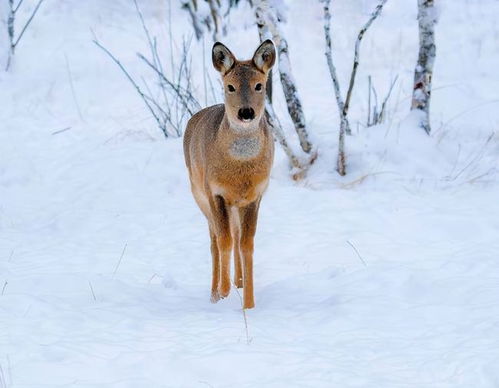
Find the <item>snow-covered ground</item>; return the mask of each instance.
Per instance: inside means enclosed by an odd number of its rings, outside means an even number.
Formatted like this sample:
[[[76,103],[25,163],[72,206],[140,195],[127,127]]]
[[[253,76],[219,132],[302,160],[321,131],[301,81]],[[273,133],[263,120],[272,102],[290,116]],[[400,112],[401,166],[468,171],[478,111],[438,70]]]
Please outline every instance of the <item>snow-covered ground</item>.
[[[211,263],[207,225],[190,194],[180,139],[164,139],[126,79],[92,41],[94,34],[138,76],[144,68],[134,55],[137,50],[147,50],[132,1],[46,1],[18,49],[13,70],[0,76],[0,387],[408,387],[499,387],[499,162],[498,108],[499,26],[496,21],[499,1],[441,1],[432,113],[434,134],[429,138],[416,128],[407,110],[417,49],[416,6],[407,2],[389,1],[383,14],[366,36],[352,109],[353,122],[365,120],[367,77],[370,73],[382,95],[395,75],[399,76],[385,125],[367,129],[354,124],[354,136],[347,138],[348,175],[341,179],[334,171],[338,117],[323,52],[322,15],[318,2],[288,2],[288,36],[291,58],[308,122],[320,155],[306,180],[297,184],[289,179],[284,155],[278,150],[271,184],[261,206],[255,256],[255,309],[242,313],[240,298],[234,288],[229,298],[214,305],[209,302]],[[372,0],[334,1],[333,39],[343,86],[349,74],[355,34],[376,2]],[[224,41],[241,57],[250,56],[257,44],[257,32],[249,19],[240,24],[242,8],[231,15],[231,32]],[[168,2],[141,2],[150,29],[167,40]],[[176,8],[172,10],[173,36],[192,33],[186,13]],[[193,61],[198,80],[202,69],[202,44],[193,42]],[[275,108],[283,114],[286,104],[278,94]],[[204,44],[207,58],[211,44],[208,36]],[[214,81],[218,75],[206,64]],[[71,81],[82,118],[72,94]]]

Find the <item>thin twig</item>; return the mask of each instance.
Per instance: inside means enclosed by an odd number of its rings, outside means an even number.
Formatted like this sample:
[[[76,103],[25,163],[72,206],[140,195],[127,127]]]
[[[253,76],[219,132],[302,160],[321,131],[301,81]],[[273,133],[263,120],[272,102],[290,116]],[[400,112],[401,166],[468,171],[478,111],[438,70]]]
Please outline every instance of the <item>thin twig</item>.
[[[15,249],[12,249],[9,257],[8,262],[11,262],[12,259],[15,251]]]
[[[20,0],[18,4],[13,11],[13,13],[16,13],[19,8],[23,2],[25,0]]]
[[[348,240],[347,241],[347,242],[353,249],[361,261],[364,265],[365,266],[367,266],[367,264],[364,260],[355,246]]]
[[[163,70],[159,55],[158,54],[157,43],[156,38],[152,39],[144,19],[140,8],[137,2],[137,0],[133,0],[138,15],[144,32],[146,36],[154,63],[161,71],[163,74]],[[166,93],[163,87],[159,88],[163,94],[165,105],[168,105],[168,100],[166,96]],[[153,100],[158,107],[160,105]],[[165,115],[163,116],[169,118],[169,115]],[[161,84],[161,79],[159,76],[159,80]]]
[[[1,295],[3,296],[7,285],[8,285],[8,281],[5,281],[4,285],[3,286]]]
[[[184,106],[188,111],[192,115],[197,112],[201,107],[197,100],[195,98],[190,91],[180,86],[173,83],[158,69],[146,58],[142,54],[138,53],[138,57],[141,59],[158,74],[161,78],[176,94],[182,101]],[[191,107],[190,105],[194,105]]]
[[[52,135],[56,135],[69,130],[73,127],[65,127],[67,128],[63,128],[63,129],[52,132]]]
[[[466,114],[482,107],[490,104],[494,104],[499,103],[499,99],[493,99],[495,100],[486,101],[486,102],[475,105],[459,113],[452,117],[444,123],[442,124],[438,130],[434,132],[434,135],[438,132],[443,130],[449,123]],[[437,90],[440,88],[437,88],[432,91]]]
[[[34,10],[30,17],[24,26],[20,34],[17,39],[14,43],[13,45],[14,47],[15,48],[21,39],[25,32],[27,28],[30,24],[44,0],[40,0]]]
[[[369,101],[368,106],[369,104],[368,119],[368,127],[375,125],[381,124],[384,120],[387,103],[390,97],[394,87],[398,79],[398,74],[391,83],[387,94],[383,100],[383,101],[380,109],[378,113],[378,98],[376,88],[372,85],[371,80],[371,76],[368,76],[369,90]],[[371,93],[374,97],[374,105],[372,111],[372,120],[370,119],[371,107],[370,109],[371,103]]]
[[[471,159],[469,163],[464,166],[453,178],[451,178],[452,181],[456,180],[459,176],[473,164],[483,157],[485,150],[487,146],[494,136],[494,133],[491,133],[487,139],[485,143],[474,158]]]
[[[159,128],[160,128],[166,137],[168,137],[168,133],[166,129],[162,123],[160,119],[150,104],[148,100],[149,96],[146,96],[138,85],[125,68],[117,58],[107,49],[103,46],[95,39],[92,41],[100,48],[117,64],[124,74],[129,81],[134,87],[143,100],[145,104],[153,116],[157,123]]]
[[[148,282],[149,285],[155,277],[158,277],[158,274],[156,273],[154,273],[151,277]]]
[[[127,243],[125,243],[125,244],[122,251],[120,258],[113,272],[113,275],[115,275],[120,265],[122,260],[127,247]]]
[[[368,78],[368,109],[367,122],[366,126],[369,127],[371,123],[370,117],[371,111],[371,75],[369,75]]]
[[[73,80],[72,74],[68,58],[66,54],[67,53],[64,53],[66,68],[68,75],[71,90],[72,94],[73,100],[77,109],[78,114],[81,120],[84,121],[84,120],[76,95]]]
[[[96,301],[96,297],[94,291],[90,280],[88,281],[90,289],[92,293],[94,301]]]
[[[379,123],[381,123],[384,121],[384,117],[386,105],[391,95],[393,89],[398,79],[398,74],[394,79],[384,100],[383,101],[379,115]]]
[[[243,299],[235,283],[234,282],[234,286],[238,296],[240,300],[242,313],[244,321],[246,338],[247,344],[249,345],[252,339],[250,339],[249,334],[248,323],[245,308],[244,310]]]

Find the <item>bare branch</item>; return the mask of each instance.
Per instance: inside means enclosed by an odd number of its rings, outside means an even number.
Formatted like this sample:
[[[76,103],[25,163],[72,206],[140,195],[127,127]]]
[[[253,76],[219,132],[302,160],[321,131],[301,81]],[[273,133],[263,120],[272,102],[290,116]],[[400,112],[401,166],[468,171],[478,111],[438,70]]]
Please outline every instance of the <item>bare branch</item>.
[[[120,265],[124,255],[127,247],[127,243],[125,243],[125,244],[122,251],[121,255],[117,264],[113,272],[113,276],[115,275]]]
[[[16,7],[14,8],[13,12],[16,13],[19,8],[22,4],[24,0],[20,0]]]
[[[360,254],[356,247],[355,247],[353,243],[351,243],[348,239],[347,242],[353,249],[357,255],[358,257],[364,265],[365,266],[367,266],[367,264]]]
[[[75,90],[73,82],[72,73],[70,67],[68,58],[65,52],[64,54],[65,60],[68,77],[72,94],[73,99],[79,116],[82,121],[84,121],[84,119],[77,99]]]
[[[381,0],[375,9],[370,18],[364,26],[359,32],[355,46],[354,58],[353,67],[350,79],[349,86],[343,109],[345,116],[347,115],[356,75],[359,64],[360,46],[361,41],[364,35],[371,25],[376,18],[380,15],[383,7],[388,0]]]
[[[44,0],[39,0],[39,1],[31,15],[22,29],[20,34],[17,39],[13,45],[15,47],[16,47],[24,34],[26,30],[30,24]]]
[[[91,281],[89,279],[88,283],[94,300],[95,301],[97,300],[95,295]]]
[[[145,57],[142,54],[138,53],[138,57],[143,60],[146,64],[158,74],[161,78],[176,94],[180,98],[188,112],[192,115],[201,108],[200,104],[190,91],[182,87],[178,84],[176,84],[171,81]]]
[[[109,56],[119,67],[123,73],[130,82],[134,87],[155,119],[157,123],[159,128],[164,132],[165,137],[168,137],[168,133],[164,125],[152,107],[150,103],[150,97],[145,95],[142,91],[138,85],[118,59],[108,50],[103,46],[96,40],[94,38],[93,42]]]

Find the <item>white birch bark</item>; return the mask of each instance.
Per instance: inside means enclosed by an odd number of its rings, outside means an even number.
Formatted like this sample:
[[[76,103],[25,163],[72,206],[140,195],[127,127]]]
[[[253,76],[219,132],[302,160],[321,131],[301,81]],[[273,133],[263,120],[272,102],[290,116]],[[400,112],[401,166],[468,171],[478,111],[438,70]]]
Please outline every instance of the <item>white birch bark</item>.
[[[266,105],[267,119],[270,126],[272,128],[275,140],[280,144],[288,158],[289,162],[293,169],[298,170],[302,170],[303,168],[299,159],[289,144],[286,138],[279,120],[273,108],[272,103],[272,68],[269,73],[266,88]],[[257,24],[260,40],[262,42],[268,39],[272,39],[272,34],[263,19],[257,17]]]
[[[324,0],[324,30],[326,46],[325,53],[331,77],[340,116],[340,126],[338,150],[337,163],[336,169],[340,175],[344,176],[346,173],[346,167],[344,139],[345,133],[349,134],[350,132],[349,122],[345,113],[344,102],[341,94],[339,80],[336,72],[336,68],[333,61],[332,48],[330,29],[331,19],[330,4],[330,0]]]
[[[345,141],[345,134],[348,127],[348,123],[345,116],[343,117],[340,124],[339,139],[338,147],[337,164],[336,168],[338,173],[342,176],[346,175],[346,164]]]
[[[256,19],[258,25],[264,25],[268,29],[277,48],[279,56],[279,66],[280,78],[287,104],[288,111],[294,124],[298,136],[300,141],[301,148],[307,153],[312,152],[312,146],[306,128],[305,118],[301,103],[291,69],[288,51],[288,45],[279,27],[278,20],[274,9],[269,5],[268,0],[257,0],[254,2]]]
[[[333,60],[330,27],[331,23],[330,0],[324,0],[324,27],[325,41],[326,45],[325,52],[326,57],[328,66],[333,84],[336,99],[341,119],[343,119],[344,113],[344,102],[341,94],[340,87],[335,65]]]
[[[429,114],[431,93],[433,68],[436,52],[434,29],[436,22],[436,14],[434,6],[434,0],[418,0],[418,14],[419,36],[419,52],[417,64],[415,69],[413,97],[411,109],[421,111],[420,122],[420,126],[429,134],[431,130]]]

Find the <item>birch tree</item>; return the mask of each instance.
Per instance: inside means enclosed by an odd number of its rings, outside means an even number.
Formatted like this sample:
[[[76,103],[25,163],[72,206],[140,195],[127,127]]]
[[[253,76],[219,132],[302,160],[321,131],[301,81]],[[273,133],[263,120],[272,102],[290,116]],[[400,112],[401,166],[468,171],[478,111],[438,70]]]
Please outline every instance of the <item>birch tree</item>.
[[[280,75],[280,79],[283,89],[287,105],[288,111],[292,120],[300,142],[301,147],[303,151],[309,154],[312,152],[312,147],[306,127],[305,117],[300,99],[292,73],[289,55],[289,49],[288,44],[281,31],[275,9],[269,5],[268,0],[256,0],[253,2],[255,9],[255,15],[259,29],[267,29],[270,36],[277,48],[279,61],[278,67]]]
[[[330,6],[331,0],[321,0],[323,4],[324,18],[325,53],[332,81],[340,117],[340,125],[337,164],[336,168],[339,174],[343,176],[346,174],[345,138],[345,134],[351,134],[348,118],[348,112],[358,67],[360,62],[360,44],[365,34],[374,21],[380,14],[387,0],[381,0],[373,12],[368,20],[361,29],[358,34],[355,45],[353,65],[348,88],[345,100],[343,100],[341,93],[339,81],[333,59],[332,45],[331,40],[331,15]]]
[[[266,106],[267,120],[273,131],[274,137],[279,143],[283,149],[294,171],[293,178],[298,180],[304,170],[302,163],[289,144],[286,138],[280,122],[274,111],[272,103],[272,95],[273,69],[271,69],[268,75],[266,90]],[[272,35],[267,25],[264,20],[257,16],[257,25],[259,34],[260,42],[262,42],[268,39],[272,39]]]
[[[418,0],[418,6],[419,45],[419,51],[414,78],[414,86],[411,109],[419,111],[420,113],[419,125],[429,134],[431,130],[429,113],[431,93],[433,68],[436,52],[434,29],[436,22],[436,14],[434,6],[434,0]]]

